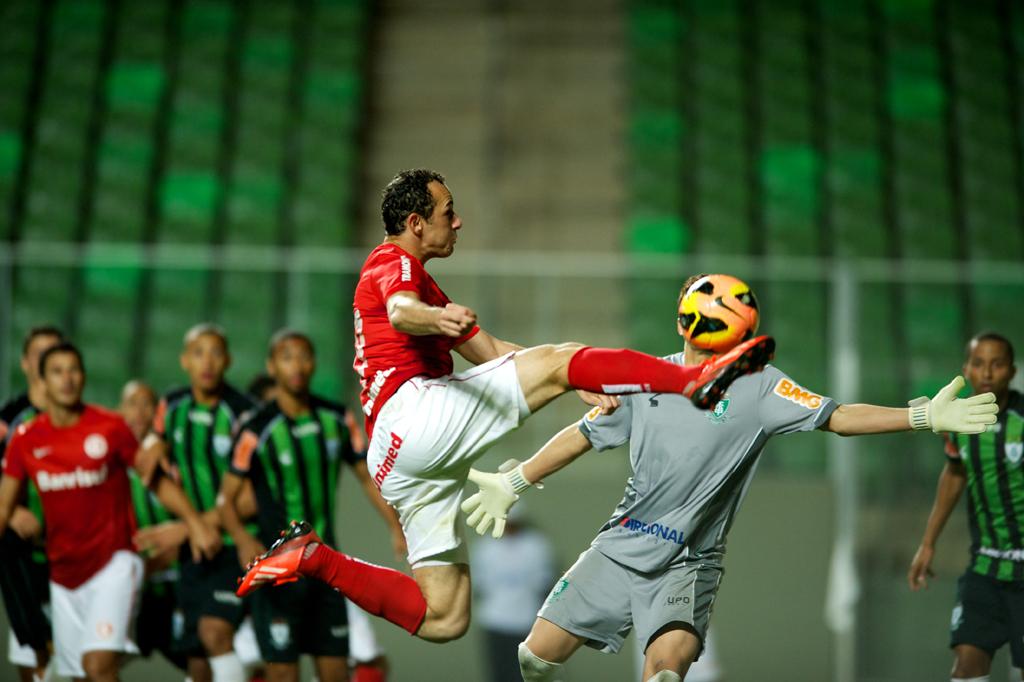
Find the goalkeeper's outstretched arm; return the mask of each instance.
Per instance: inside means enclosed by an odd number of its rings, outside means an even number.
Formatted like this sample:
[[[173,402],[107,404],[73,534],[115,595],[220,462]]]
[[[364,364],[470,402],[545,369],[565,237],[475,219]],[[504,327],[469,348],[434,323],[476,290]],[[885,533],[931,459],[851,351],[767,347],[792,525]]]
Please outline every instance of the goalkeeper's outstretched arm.
[[[541,480],[566,466],[578,457],[591,449],[591,443],[580,432],[577,424],[572,424],[558,433],[524,464],[510,459],[495,473],[482,472],[475,469],[470,469],[469,480],[479,485],[479,491],[464,501],[460,507],[467,515],[467,523],[475,528],[479,535],[484,535],[493,527],[492,536],[498,538],[503,534],[508,511],[523,492],[535,485],[539,485]]]
[[[539,482],[568,465],[577,458],[590,450],[592,446],[589,440],[581,433],[577,422],[568,426],[553,437],[536,453],[522,465],[524,478],[532,484]]]
[[[949,432],[972,434],[980,433],[997,420],[998,409],[994,393],[986,393],[963,399],[955,397],[965,384],[964,379],[958,376],[931,399],[919,398],[910,402],[911,408],[891,408],[865,404],[840,405],[822,428],[840,435],[859,435],[930,429],[936,433]]]

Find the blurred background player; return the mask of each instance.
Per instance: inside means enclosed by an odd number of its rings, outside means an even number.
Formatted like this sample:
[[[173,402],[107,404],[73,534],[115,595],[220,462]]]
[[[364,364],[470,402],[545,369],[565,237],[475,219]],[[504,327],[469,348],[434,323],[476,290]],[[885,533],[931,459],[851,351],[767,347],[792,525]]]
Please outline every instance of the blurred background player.
[[[555,575],[555,558],[551,543],[546,535],[529,522],[524,505],[517,505],[510,510],[504,536],[500,539],[484,536],[471,545],[470,552],[476,620],[482,628],[485,640],[486,665],[491,682],[519,682],[521,678],[516,652],[517,646],[527,635]]]
[[[952,680],[988,680],[993,657],[996,651],[1009,642],[1012,664],[1017,668],[1024,666],[1024,466],[1024,397],[1008,387],[1016,371],[1013,345],[1007,338],[994,332],[978,333],[968,342],[963,370],[974,394],[994,392],[999,408],[997,425],[981,435],[950,434],[947,439],[945,466],[939,478],[935,499],[921,542],[907,574],[911,591],[927,588],[937,540],[965,488],[971,541],[969,566],[958,581],[956,602],[951,621],[950,646],[955,652]]]
[[[583,644],[615,654],[632,628],[646,649],[642,679],[652,682],[680,681],[701,652],[722,576],[726,535],[750,484],[760,453],[772,435],[821,429],[845,436],[921,429],[979,431],[995,421],[994,395],[954,400],[960,377],[927,404],[910,410],[862,404],[839,405],[827,397],[806,390],[770,364],[761,373],[737,378],[712,411],[700,411],[678,394],[652,393],[623,396],[621,405],[612,415],[595,408],[581,421],[565,428],[522,466],[526,480],[540,481],[591,449],[605,450],[629,443],[632,473],[622,500],[590,546],[551,591],[518,655],[524,681],[536,682],[558,679],[561,665]],[[677,331],[685,340],[684,351],[668,357],[671,362],[693,365],[756,332],[760,314],[754,294],[744,282],[725,274],[689,277],[679,293]],[[470,523],[481,534],[519,498],[505,474],[474,474],[482,490],[462,504]]]
[[[180,632],[175,635],[175,618],[181,621],[174,592],[178,574],[179,547],[175,545],[158,552],[151,551],[147,545],[139,550],[145,565],[145,576],[136,623],[135,642],[142,657],[148,657],[157,650],[172,664],[185,671],[188,661],[179,648]],[[156,393],[150,386],[140,380],[135,379],[125,383],[118,409],[138,443],[142,443],[151,432],[158,400]],[[128,473],[137,530],[151,528],[174,519],[134,470],[129,468]],[[138,533],[134,540],[138,544]]]
[[[121,416],[81,401],[85,375],[81,354],[73,344],[62,342],[47,349],[39,359],[39,374],[45,386],[45,411],[30,423],[19,427],[4,457],[4,477],[0,483],[0,532],[5,531],[25,479],[32,478],[40,491],[46,525],[56,669],[57,674],[98,681],[117,680],[122,653],[138,653],[132,640],[136,603],[143,578],[142,562],[132,549],[132,535],[135,524],[126,469],[134,463],[139,444]],[[188,524],[192,554],[213,553],[219,545],[219,539],[193,509],[181,489],[166,476],[157,475],[153,488],[160,501]]]
[[[296,523],[283,540],[246,572],[239,595],[298,572],[327,582],[369,612],[383,617],[424,640],[441,643],[462,637],[469,625],[471,589],[468,559],[457,514],[470,465],[503,436],[518,428],[528,416],[575,387],[589,403],[609,407],[615,399],[595,394],[655,390],[680,393],[705,410],[736,376],[757,370],[772,356],[774,341],[766,337],[747,340],[723,356],[696,366],[680,366],[628,349],[591,348],[572,343],[524,348],[482,332],[471,309],[452,302],[423,267],[429,259],[451,257],[462,224],[442,175],[419,168],[400,172],[384,189],[381,210],[386,237],[365,261],[354,295],[355,364],[362,385],[361,400],[371,442],[367,460],[383,497],[399,511],[414,577],[356,560],[323,545],[308,528]],[[453,376],[453,349],[475,367]],[[510,473],[517,489],[530,487],[520,468]]]
[[[8,660],[17,667],[22,682],[30,682],[34,675],[40,679],[44,677],[48,662],[51,633],[49,618],[49,572],[42,543],[43,528],[42,509],[37,490],[32,481],[25,484],[25,501],[19,500],[10,520],[10,527],[0,538],[3,559],[0,563],[0,587],[11,628],[8,638]],[[8,401],[0,409],[0,462],[11,437],[20,425],[30,422],[44,408],[45,388],[38,371],[40,355],[47,349],[61,342],[64,336],[57,327],[46,325],[31,328],[23,340],[20,367],[26,381],[26,391]]]
[[[242,424],[232,456],[231,469],[224,477],[221,494],[221,515],[236,544],[239,563],[243,566],[262,553],[290,518],[306,518],[321,536],[334,538],[334,507],[341,462],[350,464],[366,496],[389,525],[397,552],[404,550],[403,534],[394,511],[384,502],[370,478],[365,462],[365,440],[352,415],[345,408],[310,393],[309,388],[315,369],[315,349],[307,335],[288,329],[275,333],[270,342],[266,369],[276,382],[273,397]],[[334,682],[348,679],[348,620],[343,595],[318,581],[304,581],[254,595],[252,610],[258,641],[271,680],[298,680],[298,656],[304,652],[313,655],[320,682]],[[259,537],[253,537],[239,520],[236,498],[246,478],[251,478],[257,497]]]
[[[349,629],[349,667],[354,682],[382,682],[386,679],[389,666],[385,653],[378,641],[368,614],[346,598],[345,603]],[[264,370],[253,377],[247,386],[247,392],[259,405],[273,400],[278,386],[273,377]],[[398,559],[402,561],[404,552],[404,539],[393,534],[392,545]],[[351,422],[350,429],[358,429],[359,425]],[[251,482],[247,481],[246,486],[251,489]],[[359,439],[364,441],[362,445],[365,450],[365,439]]]
[[[129,473],[138,528],[134,541],[146,560],[147,577],[137,624],[137,643],[143,656],[148,656],[153,649],[158,650],[176,666],[186,669],[187,659],[182,652],[182,640],[185,634],[184,615],[178,606],[177,597],[179,572],[178,559],[181,548],[187,541],[187,528],[164,508],[144,484],[141,476],[130,469]],[[123,387],[120,411],[140,443],[151,433],[157,405],[156,395],[152,388],[140,380],[131,380]],[[248,674],[255,679],[261,678],[261,660],[250,617],[246,616],[234,635],[233,647]],[[255,503],[250,485],[242,491],[240,505],[249,516],[255,512]],[[215,510],[209,510],[202,515],[211,526],[219,526],[219,516]]]
[[[241,415],[253,407],[252,401],[225,381],[224,375],[231,363],[227,337],[219,326],[202,322],[190,328],[184,335],[180,364],[190,380],[188,385],[168,392],[160,401],[154,421],[154,431],[165,441],[175,471],[194,508],[216,518],[216,499],[223,475],[227,469],[232,440]],[[231,537],[224,533],[224,548],[213,557],[196,562],[184,551],[181,558],[178,603],[185,617],[183,646],[189,657],[188,673],[194,682],[242,682],[245,678],[244,668],[233,647],[234,634],[245,616],[245,607],[233,592],[239,572]]]

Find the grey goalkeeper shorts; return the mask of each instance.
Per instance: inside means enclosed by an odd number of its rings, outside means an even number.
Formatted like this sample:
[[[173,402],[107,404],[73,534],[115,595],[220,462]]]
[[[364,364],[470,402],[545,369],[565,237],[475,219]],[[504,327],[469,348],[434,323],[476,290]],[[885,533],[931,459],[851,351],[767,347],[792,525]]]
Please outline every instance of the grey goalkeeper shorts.
[[[645,651],[651,638],[668,624],[679,623],[696,633],[703,644],[722,573],[721,567],[702,564],[669,568],[654,573],[641,573],[615,562],[593,548],[589,548],[555,585],[537,615],[575,635],[587,638],[587,645],[607,653],[617,653],[633,627]]]

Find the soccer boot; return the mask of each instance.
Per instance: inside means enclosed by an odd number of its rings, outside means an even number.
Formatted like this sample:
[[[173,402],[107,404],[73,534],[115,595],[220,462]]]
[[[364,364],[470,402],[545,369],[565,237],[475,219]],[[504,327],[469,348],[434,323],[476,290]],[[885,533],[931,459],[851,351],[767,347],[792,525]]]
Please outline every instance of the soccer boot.
[[[683,394],[699,409],[708,410],[715,406],[735,379],[741,376],[760,371],[774,356],[775,340],[768,336],[759,336],[743,342],[724,354],[714,356],[704,362],[702,371],[698,378],[688,384]]]
[[[264,553],[251,562],[244,577],[239,579],[239,586],[236,591],[237,596],[243,597],[266,584],[278,585],[296,581],[300,577],[299,568],[302,560],[309,557],[322,542],[311,525],[304,521],[300,522],[293,520],[287,530],[281,532],[281,537]]]

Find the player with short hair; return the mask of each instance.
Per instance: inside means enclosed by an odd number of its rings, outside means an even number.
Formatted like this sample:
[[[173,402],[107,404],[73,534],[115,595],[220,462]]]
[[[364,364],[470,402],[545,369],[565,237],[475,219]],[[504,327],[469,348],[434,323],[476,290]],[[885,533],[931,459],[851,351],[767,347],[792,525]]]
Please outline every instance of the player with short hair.
[[[645,647],[644,681],[679,682],[700,653],[723,571],[726,536],[749,485],[764,446],[773,435],[820,429],[847,436],[921,429],[979,431],[996,419],[992,394],[964,400],[953,399],[963,380],[958,377],[929,403],[909,410],[862,404],[839,405],[830,398],[804,388],[771,364],[761,372],[736,379],[712,411],[700,411],[679,395],[654,392],[624,396],[618,410],[606,416],[596,409],[555,436],[521,467],[527,480],[541,481],[591,449],[606,450],[629,443],[632,472],[623,498],[590,546],[553,588],[519,654],[523,679],[529,682],[556,680],[562,663],[584,644],[615,654],[632,628]],[[684,351],[666,358],[683,366],[699,364],[711,352],[756,329],[759,314],[753,294],[744,282],[723,274],[690,277],[681,290],[677,331],[685,340]],[[463,504],[469,521],[481,534],[518,499],[505,474],[474,473],[471,477],[482,489]]]
[[[39,374],[45,386],[45,411],[30,423],[21,425],[10,443],[3,464],[4,476],[0,483],[0,532],[6,529],[25,479],[31,478],[40,492],[46,526],[56,672],[61,675],[100,681],[117,679],[122,653],[137,653],[132,634],[135,605],[142,582],[142,563],[131,547],[135,523],[126,469],[133,464],[139,445],[121,416],[81,401],[86,376],[80,351],[67,341],[48,348],[39,358]],[[188,523],[192,553],[197,556],[214,552],[219,544],[216,534],[205,525],[179,487],[165,476],[157,476],[153,488],[162,503]]]
[[[980,434],[950,434],[946,441],[946,462],[939,478],[935,500],[919,547],[908,570],[908,582],[912,591],[927,586],[937,540],[965,489],[971,541],[969,566],[958,581],[957,599],[952,618],[950,646],[955,652],[952,680],[987,680],[995,652],[1008,642],[1014,667],[1024,667],[1024,488],[1024,396],[1008,387],[1016,372],[1013,344],[1004,336],[990,331],[974,336],[966,346],[963,370],[974,393],[994,392],[999,409],[997,427]]]
[[[423,169],[401,172],[385,187],[381,206],[386,238],[366,259],[354,295],[355,368],[362,381],[361,401],[371,439],[367,463],[384,498],[398,510],[405,534],[414,577],[361,562],[325,547],[306,527],[298,525],[251,568],[238,591],[242,595],[267,582],[275,569],[317,578],[332,585],[368,612],[381,616],[425,640],[442,643],[462,636],[468,628],[471,596],[469,568],[457,512],[470,467],[498,439],[517,428],[530,415],[570,389],[583,389],[586,400],[610,408],[615,400],[606,394],[653,390],[683,394],[699,406],[709,407],[736,376],[758,370],[770,357],[775,343],[767,337],[749,338],[727,354],[697,366],[681,366],[630,350],[585,347],[576,343],[525,348],[493,337],[478,326],[475,312],[450,300],[423,267],[429,260],[451,256],[462,224],[442,175]],[[453,375],[453,349],[476,367]],[[510,473],[518,490],[531,485],[519,469]]]
[[[140,544],[137,533],[134,540],[145,563],[145,577],[139,604],[135,640],[141,656],[148,658],[154,651],[158,651],[171,663],[183,671],[187,669],[187,659],[180,651],[174,629],[174,623],[177,601],[174,591],[178,575],[177,559],[180,547],[176,545],[154,552],[148,543]],[[138,442],[142,443],[151,431],[158,402],[156,391],[142,380],[132,379],[123,386],[118,410]],[[174,522],[174,517],[164,506],[133,469],[128,469],[128,474],[137,528],[141,531],[155,528],[161,524]],[[211,526],[216,527],[217,521],[213,520]],[[185,532],[182,542],[188,540]]]
[[[172,465],[193,506],[202,513],[210,512],[216,519],[216,498],[230,458],[231,444],[241,416],[254,406],[250,399],[225,381],[224,375],[231,363],[228,339],[223,329],[212,323],[199,323],[185,331],[179,362],[189,379],[189,384],[168,392],[159,403],[153,431],[166,443]],[[239,572],[230,535],[223,533],[223,549],[211,558],[196,562],[185,554],[181,557],[178,602],[185,619],[183,646],[189,658],[188,672],[193,682],[242,682],[245,677],[244,667],[233,648],[234,635],[245,615],[245,606],[233,592]]]
[[[0,564],[0,588],[10,626],[8,645],[9,661],[17,667],[22,682],[32,682],[34,676],[43,679],[49,658],[48,646],[51,640],[50,622],[45,610],[49,603],[49,572],[43,547],[43,520],[41,503],[35,486],[30,481],[25,487],[25,501],[17,505],[10,521],[10,528],[0,539],[4,559]],[[65,339],[60,329],[50,324],[32,327],[23,338],[20,366],[26,380],[26,391],[10,400],[0,408],[0,461],[10,439],[19,426],[33,420],[44,408],[45,387],[38,373],[38,357],[48,348]]]
[[[315,370],[315,350],[311,339],[301,332],[287,329],[275,333],[269,344],[267,371],[275,379],[275,394],[242,424],[234,446],[230,471],[224,475],[219,502],[223,524],[233,537],[243,567],[277,538],[279,529],[292,518],[305,517],[321,537],[334,538],[335,499],[342,462],[351,467],[366,495],[390,527],[398,552],[404,549],[403,533],[393,510],[383,501],[371,480],[365,462],[365,439],[352,414],[340,405],[310,393],[310,383]],[[323,682],[338,682],[348,679],[347,660],[349,651],[347,611],[344,596],[321,582],[303,582],[255,595],[252,604],[254,625],[271,680],[298,680],[298,656],[304,652],[313,655],[319,679]],[[251,478],[257,498],[259,537],[252,536],[240,521],[235,498],[246,480]]]

